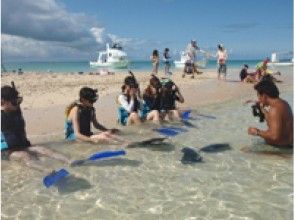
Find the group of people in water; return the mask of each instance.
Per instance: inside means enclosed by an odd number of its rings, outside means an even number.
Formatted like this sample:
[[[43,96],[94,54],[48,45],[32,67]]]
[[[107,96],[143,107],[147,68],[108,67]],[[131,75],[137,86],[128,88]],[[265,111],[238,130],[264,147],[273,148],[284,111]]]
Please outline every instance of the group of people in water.
[[[184,103],[184,98],[180,91],[179,87],[169,78],[165,77],[160,79],[157,75],[151,73],[149,83],[141,95],[140,86],[133,73],[129,71],[129,75],[125,77],[120,93],[117,98],[118,108],[118,122],[122,125],[138,125],[145,121],[151,121],[157,123],[165,121],[181,120],[180,113],[176,103]],[[69,159],[63,155],[48,148],[40,146],[32,145],[27,138],[25,127],[25,121],[22,115],[21,106],[22,99],[13,82],[11,85],[2,86],[1,91],[1,158],[5,159],[23,161],[27,166],[42,170],[48,171],[48,168],[36,162],[33,158],[38,154],[50,157],[66,163],[70,163]],[[248,134],[260,136],[269,144],[278,147],[288,147],[293,148],[293,116],[291,108],[287,102],[279,97],[279,91],[272,77],[266,77],[267,73],[266,63],[265,61],[253,76],[247,72],[240,72],[241,81],[250,80],[252,76],[259,80],[254,87],[257,92],[258,99],[255,104],[266,121],[268,126],[268,130],[262,130],[252,127],[248,128]],[[108,129],[97,121],[94,104],[98,99],[98,90],[88,87],[84,87],[80,89],[79,100],[73,102],[66,108],[65,115],[65,139],[72,141],[77,140],[96,143],[108,142],[109,143],[121,143],[125,141],[119,135],[119,130],[114,128]],[[218,55],[226,61],[219,61],[219,75],[226,72],[226,64],[227,55]],[[102,132],[96,134],[91,131],[91,124],[95,128]],[[248,70],[248,65],[243,67]]]
[[[272,75],[281,75],[280,71],[274,72],[271,70],[269,70],[267,66],[270,60],[268,59],[270,58],[266,58],[266,59],[256,65],[256,68],[254,72],[248,72],[249,66],[250,65],[244,64],[244,65],[240,72],[239,77],[240,75],[240,79],[242,82],[251,83],[256,83],[260,81],[261,81],[262,78],[272,78],[270,79],[276,82],[281,82]]]
[[[162,78],[161,80],[156,76],[152,74],[148,84],[143,93],[143,95],[141,95],[139,84],[134,76],[131,71],[129,76],[126,77],[122,86],[122,93],[118,96],[119,112],[119,123],[123,125],[140,124],[143,120],[151,121],[159,123],[160,121],[167,120],[180,120],[180,115],[179,111],[176,106],[176,102],[184,103],[184,99],[178,87],[171,79],[167,78]]]

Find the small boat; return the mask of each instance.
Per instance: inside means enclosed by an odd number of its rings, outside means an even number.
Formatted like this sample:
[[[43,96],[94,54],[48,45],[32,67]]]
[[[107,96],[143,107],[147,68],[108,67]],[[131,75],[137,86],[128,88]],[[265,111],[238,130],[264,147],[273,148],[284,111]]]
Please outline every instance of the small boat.
[[[175,67],[178,68],[184,68],[185,64],[185,62],[189,59],[187,54],[186,53],[182,51],[181,53],[181,57],[180,60],[176,61],[174,61]],[[207,68],[206,67],[208,61],[208,57],[205,52],[199,51],[204,55],[202,60],[197,60],[196,63],[197,67],[201,69]]]
[[[272,53],[271,58],[271,62],[270,62],[266,65],[270,67],[281,66],[293,66],[294,64],[294,56],[291,61],[285,62],[286,61],[281,62],[278,57],[278,54],[276,53]]]
[[[112,47],[109,47],[109,44],[106,44],[106,50],[104,51],[99,51],[97,60],[95,61],[90,61],[90,66],[97,67],[103,67],[122,68],[127,68],[129,62],[127,58],[127,54],[123,51],[122,47],[117,43],[114,43]]]

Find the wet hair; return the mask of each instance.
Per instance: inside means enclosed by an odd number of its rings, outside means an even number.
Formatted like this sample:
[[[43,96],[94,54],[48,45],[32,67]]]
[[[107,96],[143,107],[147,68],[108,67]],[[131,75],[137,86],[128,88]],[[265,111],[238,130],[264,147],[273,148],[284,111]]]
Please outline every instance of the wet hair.
[[[220,44],[218,44],[218,48],[219,50],[223,50],[224,49],[222,45]]]
[[[134,75],[130,70],[129,72],[130,76],[127,76],[124,80],[124,85],[126,85],[132,88],[138,88],[139,86],[139,85]]]
[[[246,64],[244,64],[244,67],[248,69],[250,67]]]
[[[169,51],[169,48],[165,48],[164,52],[165,50],[165,52]]]
[[[8,101],[14,101],[18,99],[19,95],[19,93],[14,87],[6,85],[6,86],[1,87],[1,100]]]
[[[265,94],[270,97],[273,98],[278,98],[279,96],[279,91],[277,87],[273,81],[269,80],[261,80],[259,83],[254,86],[254,89],[261,95]]]
[[[153,87],[157,89],[161,88],[161,83],[159,79],[159,78],[154,75],[152,75],[151,80],[150,78],[149,84]]]
[[[79,97],[80,95],[80,99],[84,99],[94,103],[97,99],[97,89],[93,89],[88,87],[84,87],[80,90]]]
[[[159,51],[155,49],[155,51],[154,49],[152,55],[155,56],[159,56],[158,52]]]

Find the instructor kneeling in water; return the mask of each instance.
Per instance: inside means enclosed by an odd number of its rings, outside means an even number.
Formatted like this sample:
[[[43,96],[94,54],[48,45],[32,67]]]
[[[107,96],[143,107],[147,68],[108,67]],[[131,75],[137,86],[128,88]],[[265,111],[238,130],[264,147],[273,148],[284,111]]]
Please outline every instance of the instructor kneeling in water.
[[[121,140],[111,134],[118,132],[118,129],[107,129],[97,121],[96,116],[95,109],[92,105],[98,100],[97,90],[91,89],[93,88],[83,87],[80,91],[80,100],[72,103],[67,107],[66,112],[66,140],[74,140],[78,139],[83,141],[87,141],[97,143],[102,141]],[[94,135],[91,129],[91,123],[93,123],[94,127],[104,132]]]
[[[257,96],[259,100],[259,103],[261,110],[263,113],[268,126],[268,130],[264,131],[258,129],[253,127],[248,127],[248,134],[253,135],[259,136],[265,139],[266,143],[278,147],[293,147],[293,116],[292,111],[288,103],[284,100],[279,97],[279,90],[273,82],[269,80],[263,80],[254,86],[254,88],[257,92]]]

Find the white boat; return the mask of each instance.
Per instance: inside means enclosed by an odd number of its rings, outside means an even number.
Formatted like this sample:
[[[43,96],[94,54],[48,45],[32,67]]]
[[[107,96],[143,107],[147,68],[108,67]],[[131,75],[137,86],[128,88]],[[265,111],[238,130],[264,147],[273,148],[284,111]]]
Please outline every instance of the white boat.
[[[128,64],[127,54],[124,52],[122,48],[119,44],[115,43],[112,47],[109,47],[109,44],[106,44],[106,50],[104,51],[99,51],[97,60],[95,61],[90,61],[90,66],[99,67],[103,67],[122,68],[127,68]]]
[[[185,63],[189,58],[186,53],[182,51],[181,54],[180,60],[176,61],[174,61],[175,67],[178,68],[184,68],[185,64]],[[197,67],[201,69],[207,68],[206,67],[208,60],[208,58],[206,54],[204,52],[200,51],[201,52],[204,54],[204,58],[201,60],[197,60],[196,63]]]
[[[289,62],[280,62],[279,57],[278,59],[278,54],[276,53],[272,53],[271,58],[271,62],[270,62],[266,65],[270,67],[281,66],[293,66],[294,64],[294,58],[291,58],[293,59]]]

